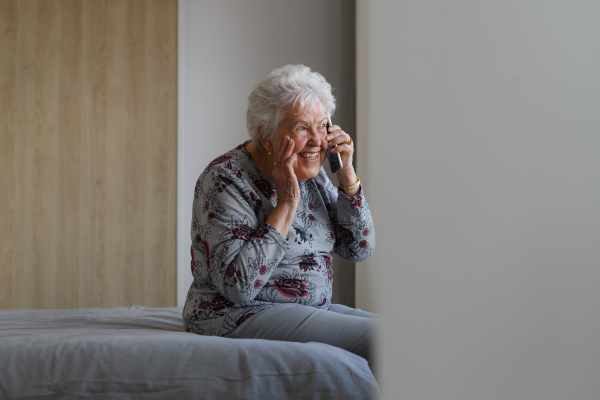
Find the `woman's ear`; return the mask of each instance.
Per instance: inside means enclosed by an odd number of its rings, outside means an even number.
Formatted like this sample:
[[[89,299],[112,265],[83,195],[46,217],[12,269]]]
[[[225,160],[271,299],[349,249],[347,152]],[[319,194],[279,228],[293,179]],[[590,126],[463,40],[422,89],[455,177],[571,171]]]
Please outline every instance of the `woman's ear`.
[[[272,141],[265,139],[264,136],[263,126],[261,124],[258,128],[259,135],[262,146],[270,153],[273,152],[273,145]]]

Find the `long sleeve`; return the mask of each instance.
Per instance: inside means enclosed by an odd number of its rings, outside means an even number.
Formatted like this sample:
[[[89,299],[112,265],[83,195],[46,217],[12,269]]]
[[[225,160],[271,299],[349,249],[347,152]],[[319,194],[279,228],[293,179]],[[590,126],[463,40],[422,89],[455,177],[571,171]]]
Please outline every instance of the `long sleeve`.
[[[370,211],[361,187],[360,191],[354,196],[350,197],[333,187],[332,183],[327,179],[321,189],[325,196],[329,199],[328,212],[334,228],[335,239],[334,252],[346,261],[355,262],[363,261],[373,254],[375,247],[375,231]]]
[[[245,303],[255,298],[285,254],[286,245],[285,240],[276,229],[267,224],[260,224],[256,216],[261,214],[262,203],[248,182],[233,175],[229,169],[219,166],[198,180],[197,193],[198,197],[194,201],[192,231],[192,248],[195,263],[205,263],[211,282],[226,299],[234,303]]]

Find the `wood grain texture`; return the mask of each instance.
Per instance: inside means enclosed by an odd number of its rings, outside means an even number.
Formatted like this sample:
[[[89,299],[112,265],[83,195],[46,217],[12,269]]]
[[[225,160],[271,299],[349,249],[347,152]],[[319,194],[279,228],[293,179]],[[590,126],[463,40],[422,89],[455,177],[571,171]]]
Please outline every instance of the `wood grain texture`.
[[[176,158],[177,0],[0,0],[0,178],[0,308],[68,308],[132,306],[175,306],[176,278]]]

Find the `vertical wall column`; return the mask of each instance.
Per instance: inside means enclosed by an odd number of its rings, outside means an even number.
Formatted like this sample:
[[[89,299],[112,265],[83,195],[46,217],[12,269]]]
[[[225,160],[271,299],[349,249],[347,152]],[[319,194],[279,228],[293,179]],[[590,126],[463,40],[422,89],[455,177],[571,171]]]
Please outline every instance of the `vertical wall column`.
[[[592,399],[600,394],[600,289],[600,73],[600,2],[583,0],[561,1],[508,0],[487,2],[431,0],[387,1],[359,1],[358,82],[359,129],[368,123],[369,140],[361,141],[360,171],[367,164],[366,183],[376,227],[377,247],[371,263],[379,311],[383,314],[378,381],[382,384],[385,399]]]

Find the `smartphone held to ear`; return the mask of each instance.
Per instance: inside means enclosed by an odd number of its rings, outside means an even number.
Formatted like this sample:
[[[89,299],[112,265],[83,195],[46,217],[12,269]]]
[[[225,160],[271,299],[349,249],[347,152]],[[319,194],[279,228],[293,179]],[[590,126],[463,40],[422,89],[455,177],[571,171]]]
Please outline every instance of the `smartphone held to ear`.
[[[332,153],[331,150],[335,147],[337,147],[337,145],[329,147],[328,148],[327,153],[327,157],[332,172],[335,173],[340,170],[343,166],[343,165],[340,154],[338,153]],[[329,115],[327,113],[327,134],[329,134],[328,128],[332,125],[331,120]]]

